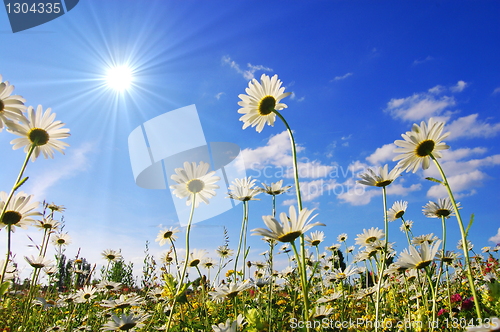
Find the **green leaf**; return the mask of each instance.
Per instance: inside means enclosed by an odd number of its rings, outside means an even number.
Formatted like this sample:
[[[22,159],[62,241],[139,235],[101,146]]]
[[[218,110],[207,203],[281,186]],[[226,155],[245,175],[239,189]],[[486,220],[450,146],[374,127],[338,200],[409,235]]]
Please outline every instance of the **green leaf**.
[[[0,297],[2,296],[6,293],[9,288],[11,284],[11,281],[7,280],[8,281],[4,281],[0,286]]]
[[[18,189],[27,181],[29,177],[26,177],[24,178],[18,182],[14,188],[14,191],[18,191],[16,190]]]
[[[427,179],[427,180],[442,184],[443,184],[443,182],[439,180],[432,177],[428,177],[424,178]]]
[[[471,214],[471,217],[468,225],[465,232],[465,235],[467,238],[468,234],[468,233],[473,223],[474,219],[474,214]]]

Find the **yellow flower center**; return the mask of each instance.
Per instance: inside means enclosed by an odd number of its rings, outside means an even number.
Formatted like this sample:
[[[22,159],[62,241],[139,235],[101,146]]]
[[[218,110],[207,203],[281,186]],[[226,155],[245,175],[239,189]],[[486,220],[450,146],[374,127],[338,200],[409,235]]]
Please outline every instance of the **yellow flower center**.
[[[204,188],[205,186],[205,184],[202,180],[198,179],[193,179],[188,182],[187,182],[186,186],[188,191],[194,194],[201,192]]]
[[[376,182],[375,186],[379,187],[383,187],[387,186],[393,182],[392,180],[383,180],[385,181],[380,181]]]
[[[369,236],[366,240],[366,243],[370,243],[375,242],[377,238],[373,236],[370,237]]]
[[[302,234],[302,232],[300,231],[294,231],[296,232],[291,232],[283,235],[277,238],[281,242],[292,242]]]
[[[424,261],[420,262],[417,264],[416,264],[415,268],[418,269],[424,268],[425,267],[429,265],[431,265],[429,264],[433,261],[430,260],[428,261]]]
[[[111,254],[110,254],[106,256],[108,260],[113,260],[117,257],[115,255]]]
[[[32,128],[28,134],[28,138],[29,138],[31,142],[37,146],[41,146],[47,144],[50,138],[48,133],[46,130],[39,128]]]
[[[432,140],[425,140],[418,145],[415,151],[418,157],[425,157],[429,155],[434,149],[435,145],[435,142]]]
[[[19,212],[15,211],[6,211],[2,219],[2,223],[6,225],[14,225],[18,223],[22,218],[22,216]]]
[[[320,244],[322,242],[319,240],[313,240],[312,242],[311,240],[311,245],[314,246],[316,246]]]
[[[59,244],[64,244],[66,242],[65,239],[58,239],[57,242]]]
[[[4,102],[0,99],[0,112],[4,111],[5,106]]]
[[[173,232],[171,231],[166,231],[163,236],[163,238],[167,239],[171,237],[173,234]]]
[[[395,214],[395,217],[396,219],[400,218],[404,215],[405,211],[401,210],[399,211]]]
[[[268,115],[274,111],[275,109],[276,103],[276,99],[272,96],[267,96],[263,98],[262,98],[260,102],[258,107],[259,111],[259,114],[263,116]]]
[[[437,210],[436,210],[435,214],[437,215],[435,216],[442,217],[448,217],[451,213],[451,211],[447,209],[439,209]]]
[[[199,259],[196,259],[192,260],[189,264],[189,266],[193,267],[197,266],[200,262],[200,261]]]
[[[126,323],[123,325],[118,328],[123,331],[132,329],[134,327],[137,325],[135,322],[130,322],[132,323]]]

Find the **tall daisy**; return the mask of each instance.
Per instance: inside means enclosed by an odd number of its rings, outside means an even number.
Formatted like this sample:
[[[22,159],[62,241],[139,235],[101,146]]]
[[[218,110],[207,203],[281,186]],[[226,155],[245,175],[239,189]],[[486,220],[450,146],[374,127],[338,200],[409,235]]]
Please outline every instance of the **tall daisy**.
[[[179,232],[181,231],[177,228],[171,227],[169,228],[165,228],[159,231],[159,232],[155,240],[157,243],[158,241],[160,246],[163,246],[168,240],[175,241],[176,238],[177,240],[177,236],[174,234]]]
[[[176,196],[182,199],[188,197],[186,204],[191,205],[194,197],[196,194],[195,207],[198,207],[200,200],[208,204],[210,198],[216,195],[215,190],[220,187],[214,183],[220,180],[220,177],[214,176],[215,171],[208,172],[209,168],[209,164],[201,161],[199,165],[194,162],[190,163],[185,161],[184,168],[176,168],[174,172],[177,172],[170,177],[179,184],[169,186]]]
[[[39,202],[31,202],[33,195],[28,195],[23,192],[18,192],[10,201],[6,208],[5,206],[8,196],[5,192],[0,192],[0,212],[5,208],[5,212],[0,222],[0,229],[7,226],[12,233],[16,230],[11,226],[21,227],[19,228],[27,229],[29,225],[35,222],[34,216],[41,216],[41,212],[33,211],[39,206]]]
[[[113,314],[110,321],[104,324],[101,328],[101,330],[106,331],[129,331],[144,326],[144,321],[149,317],[148,315],[140,316],[136,316],[133,314],[128,315],[126,314],[121,314],[119,317]]]
[[[389,221],[393,221],[397,219],[402,218],[407,209],[408,203],[407,201],[398,201],[394,202],[391,208],[387,211],[388,219]]]
[[[393,168],[389,173],[388,169],[388,165],[387,164],[382,167],[379,167],[378,172],[376,172],[370,168],[366,172],[359,175],[362,179],[357,181],[358,183],[369,186],[384,187],[388,186],[390,184],[401,174],[402,170],[397,167]]]
[[[422,121],[420,125],[414,124],[411,131],[401,135],[404,140],[396,140],[394,143],[401,148],[394,149],[394,152],[400,154],[392,160],[398,161],[398,166],[404,169],[408,172],[411,171],[414,173],[418,170],[420,166],[424,169],[428,168],[430,164],[430,153],[436,158],[441,158],[441,151],[450,148],[442,141],[448,137],[450,133],[442,134],[445,122],[437,122],[431,117],[428,122]]]
[[[298,217],[294,206],[290,206],[289,211],[289,217],[283,211],[279,216],[281,223],[278,220],[271,216],[262,216],[264,222],[269,229],[259,228],[251,230],[254,234],[251,235],[259,235],[274,239],[281,242],[292,242],[304,233],[315,226],[325,226],[325,224],[318,222],[314,223],[310,223],[317,215],[310,217],[313,211],[305,208],[300,211]]]
[[[3,82],[2,76],[0,74],[0,133],[3,129],[5,123],[10,125],[12,121],[20,121],[23,117],[22,113],[26,108],[24,105],[25,99],[18,95],[11,95],[15,87],[7,81]]]
[[[279,181],[274,183],[271,183],[271,185],[268,185],[264,183],[262,183],[263,188],[260,188],[261,191],[273,196],[279,195],[284,193],[288,191],[293,186],[283,186],[283,179]]]
[[[420,245],[420,252],[414,246],[410,246],[408,251],[406,249],[400,254],[400,258],[397,262],[400,266],[409,269],[420,269],[425,267],[431,264],[439,249],[441,243],[440,239],[432,244],[426,242]]]
[[[243,108],[238,109],[238,113],[245,114],[238,119],[243,122],[243,130],[250,126],[256,127],[257,132],[261,132],[266,124],[273,126],[276,116],[274,110],[281,110],[287,107],[287,105],[280,102],[280,100],[290,95],[290,92],[286,93],[284,92],[285,88],[280,86],[283,84],[276,74],[271,78],[264,73],[261,77],[261,82],[259,82],[255,79],[249,82],[248,86],[245,90],[246,94],[240,94],[239,97],[242,100],[237,103]]]
[[[448,218],[455,215],[454,208],[450,199],[447,196],[446,198],[438,199],[438,203],[430,201],[424,206],[422,211],[425,216],[431,218],[442,218],[440,217]],[[457,206],[460,210],[460,203],[457,202]]]
[[[34,148],[31,158],[32,162],[42,153],[47,160],[48,157],[53,158],[54,150],[64,154],[63,149],[70,145],[60,140],[70,136],[68,128],[61,128],[65,125],[60,121],[55,121],[56,114],[51,112],[50,107],[43,113],[43,107],[39,105],[36,111],[30,106],[27,111],[28,115],[27,119],[24,119],[18,123],[14,123],[9,126],[13,133],[21,137],[11,141],[14,150],[23,147],[27,154],[33,146]]]
[[[255,196],[261,193],[260,188],[255,188],[255,179],[252,180],[251,177],[247,177],[240,179],[235,179],[232,183],[228,188],[230,190],[229,194],[229,198],[241,201],[258,200]]]

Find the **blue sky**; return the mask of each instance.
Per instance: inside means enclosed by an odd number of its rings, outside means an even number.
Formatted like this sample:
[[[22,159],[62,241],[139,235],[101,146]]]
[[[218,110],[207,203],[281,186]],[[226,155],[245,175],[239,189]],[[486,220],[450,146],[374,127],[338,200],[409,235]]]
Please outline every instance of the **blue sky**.
[[[251,78],[277,74],[291,96],[283,100],[289,107],[282,112],[295,132],[302,167],[305,207],[317,209],[317,220],[327,224],[325,245],[332,245],[340,233],[347,233],[349,245],[364,228],[384,226],[380,192],[368,187],[363,195],[347,195],[355,187],[356,172],[367,167],[388,164],[393,167],[393,143],[414,124],[433,116],[447,122],[449,151],[443,154],[442,164],[463,207],[462,212],[466,221],[473,212],[476,218],[470,236],[477,249],[500,242],[499,204],[500,128],[499,2],[493,1],[175,1],[82,0],[70,13],[45,24],[13,35],[5,12],[0,10],[0,34],[4,46],[0,56],[0,72],[27,101],[27,105],[50,107],[71,131],[67,153],[48,160],[40,159],[28,166],[27,175],[31,177],[22,190],[65,207],[66,229],[74,241],[65,253],[72,258],[81,247],[81,255],[101,265],[100,252],[105,249],[121,249],[126,260],[141,265],[145,240],[149,240],[154,254],[167,249],[154,243],[160,225],[175,225],[178,221],[169,191],[141,189],[134,183],[126,139],[134,128],[159,115],[195,103],[207,142],[230,142],[239,145],[247,162],[260,164],[246,173],[268,183],[280,179],[266,174],[281,175],[290,165],[289,141],[281,122],[258,133],[253,129],[241,130],[237,103]],[[428,171],[404,175],[389,187],[388,203],[403,199],[409,202],[406,218],[414,221],[414,234],[441,233],[440,222],[421,215],[422,205],[446,195],[433,183],[423,179],[428,176],[439,177],[433,166]],[[193,246],[211,251],[223,243],[223,225],[229,230],[231,248],[236,248],[241,216],[241,205],[221,215],[197,224],[193,231]],[[21,151],[12,151],[9,143],[15,136],[3,131],[0,135],[2,165],[1,190],[9,191],[24,157]],[[105,70],[114,64],[130,66],[134,72],[133,88],[121,95],[105,86]],[[271,199],[261,194],[261,200],[250,203],[250,229],[263,226],[261,215],[270,214]],[[14,233],[14,249],[21,264],[23,255],[33,253],[26,234],[37,240],[42,235],[33,229]],[[390,237],[399,252],[407,246],[398,224],[392,223]],[[449,248],[453,248],[459,237],[455,219],[449,219]],[[262,241],[251,236],[253,261],[267,248]],[[295,196],[279,196],[279,211],[284,211]],[[293,178],[285,177],[285,184],[293,184]]]

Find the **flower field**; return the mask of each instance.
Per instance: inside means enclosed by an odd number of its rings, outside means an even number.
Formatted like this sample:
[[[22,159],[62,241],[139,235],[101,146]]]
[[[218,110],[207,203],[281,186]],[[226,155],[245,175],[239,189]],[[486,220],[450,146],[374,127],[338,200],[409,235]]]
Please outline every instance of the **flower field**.
[[[464,219],[440,162],[442,151],[449,148],[445,141],[449,133],[443,132],[445,124],[432,118],[415,125],[396,142],[396,164],[391,170],[388,165],[362,172],[358,184],[380,188],[383,199],[379,221],[359,234],[339,234],[336,242],[324,251],[324,225],[314,210],[303,208],[294,134],[281,111],[288,107],[282,100],[289,96],[278,77],[263,75],[260,81],[253,79],[238,102],[243,128],[255,128],[259,133],[279,119],[287,129],[291,145],[295,186],[284,186],[282,181],[259,185],[250,177],[235,180],[228,190],[228,199],[242,201],[241,228],[236,248],[230,248],[228,238],[212,258],[204,250],[192,249],[190,238],[193,217],[201,204],[209,204],[221,182],[208,163],[187,161],[173,175],[172,193],[191,208],[184,239],[179,238],[180,228],[171,227],[160,230],[154,244],[146,243],[141,277],[133,276],[133,267],[118,250],[102,248],[103,268],[96,269],[97,262],[91,262],[78,255],[73,258],[65,256],[65,248],[71,244],[71,236],[64,231],[64,206],[35,202],[32,195],[21,190],[29,172],[28,162],[43,156],[48,159],[70,146],[64,142],[70,132],[50,109],[27,107],[24,98],[13,94],[14,87],[0,76],[0,135],[13,135],[12,149],[24,149],[25,157],[13,186],[0,193],[0,225],[5,251],[0,262],[0,331],[249,331],[500,331],[500,290],[499,245],[478,250],[467,238],[474,219]],[[423,179],[439,183],[449,195],[435,202],[424,202],[422,211],[426,217],[438,220],[443,228],[440,234],[413,234],[411,221],[404,218],[409,202],[403,201],[388,202],[386,190],[404,172],[413,172],[435,166],[441,177]],[[18,229],[37,228],[43,235],[42,241],[35,245],[39,255],[21,258],[10,250]],[[262,216],[261,228],[248,229],[249,208],[257,195],[269,202],[269,214]],[[249,261],[248,236],[261,237],[266,246],[262,261]],[[402,251],[396,251],[389,235],[389,223],[398,223],[407,240]],[[285,192],[294,192],[297,204],[280,210],[275,201]],[[21,280],[17,268],[19,258],[31,265],[30,279]],[[458,246],[447,242],[447,228],[460,230],[461,239]],[[148,252],[151,245],[168,248],[164,255],[156,258]],[[277,257],[287,259],[287,268],[276,270]],[[356,246],[346,245],[347,238],[355,239]],[[177,249],[179,243],[185,248],[186,256]]]

